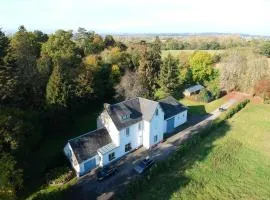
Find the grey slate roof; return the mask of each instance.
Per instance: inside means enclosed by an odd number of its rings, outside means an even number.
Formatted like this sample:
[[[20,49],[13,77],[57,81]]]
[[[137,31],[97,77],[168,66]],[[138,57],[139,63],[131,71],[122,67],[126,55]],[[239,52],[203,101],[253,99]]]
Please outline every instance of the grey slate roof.
[[[199,85],[195,85],[185,89],[184,92],[186,92],[193,93],[202,89],[204,87],[202,85],[198,84]]]
[[[69,143],[76,157],[78,162],[80,163],[96,155],[98,149],[112,142],[111,138],[106,128],[101,128],[85,134],[73,139],[69,140]]]
[[[178,114],[179,113],[184,111],[188,109],[183,105],[181,104],[175,99],[171,96],[168,97],[159,101],[160,103],[160,105],[165,114],[164,117],[164,119],[167,119],[173,116]]]
[[[142,120],[150,121],[155,111],[158,104],[158,102],[138,97],[133,99],[132,99],[115,104],[106,106],[105,109],[107,111],[118,130],[120,130],[131,125],[136,123]],[[127,119],[121,119],[121,115],[123,115],[127,113],[130,117]]]
[[[98,149],[97,151],[102,154],[105,154],[115,149],[116,148],[118,147],[113,143],[110,143]]]

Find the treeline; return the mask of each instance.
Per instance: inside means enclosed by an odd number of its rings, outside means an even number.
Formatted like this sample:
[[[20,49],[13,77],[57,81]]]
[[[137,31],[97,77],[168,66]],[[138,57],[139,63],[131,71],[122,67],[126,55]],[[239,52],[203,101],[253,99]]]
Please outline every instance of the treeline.
[[[139,55],[139,63],[131,70],[126,71],[119,84],[115,86],[117,97],[121,99],[128,99],[137,96],[142,96],[153,99],[158,99],[163,98],[169,95],[172,95],[178,98],[182,96],[182,92],[184,88],[198,83],[203,85],[207,88],[202,93],[200,100],[210,101],[219,97],[221,90],[219,86],[219,71],[212,66],[221,59],[217,56],[213,56],[206,52],[198,51],[190,55],[183,57],[175,57],[170,54],[161,59],[161,47],[162,45],[160,40],[157,36],[153,43],[142,42],[136,45],[132,45],[134,57],[136,51]]]
[[[260,49],[268,41],[266,41],[262,39],[250,39],[242,38],[239,36],[229,36],[215,37],[189,36],[191,37],[175,38],[167,38],[162,40],[162,49],[165,50],[222,50],[240,47],[247,47],[258,48]]]
[[[24,26],[21,26],[16,33],[9,37],[5,35],[3,31],[0,31],[0,151],[0,199],[15,199],[17,192],[23,190],[24,186],[24,180],[30,178],[25,176],[24,170],[31,167],[26,161],[31,155],[31,151],[36,148],[41,140],[49,134],[54,134],[68,125],[73,113],[83,111],[85,106],[101,104],[98,102],[111,101],[114,95],[114,86],[118,84],[122,75],[126,69],[133,69],[135,65],[134,61],[125,44],[114,40],[112,36],[108,35],[104,38],[94,32],[80,28],[74,34],[70,31],[59,30],[52,34],[48,35],[40,31],[27,31]]]

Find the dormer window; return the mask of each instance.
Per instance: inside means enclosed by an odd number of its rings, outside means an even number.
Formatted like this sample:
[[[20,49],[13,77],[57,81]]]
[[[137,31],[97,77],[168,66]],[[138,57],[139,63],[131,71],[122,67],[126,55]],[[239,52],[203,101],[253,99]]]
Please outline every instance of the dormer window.
[[[129,115],[123,115],[122,118],[122,120],[128,119],[129,117]]]
[[[158,115],[158,109],[156,109],[155,114],[157,117]]]

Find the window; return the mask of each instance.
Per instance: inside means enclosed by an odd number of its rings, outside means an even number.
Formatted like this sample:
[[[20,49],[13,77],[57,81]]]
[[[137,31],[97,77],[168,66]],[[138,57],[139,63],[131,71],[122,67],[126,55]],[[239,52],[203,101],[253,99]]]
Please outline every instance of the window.
[[[122,120],[128,119],[129,117],[129,115],[123,115],[122,118]]]
[[[139,122],[138,126],[138,130],[141,130],[141,123]]]
[[[155,135],[154,138],[154,142],[157,142],[158,138],[158,135]]]
[[[155,114],[157,117],[158,115],[158,109],[156,109]]]
[[[113,152],[108,155],[109,157],[109,161],[113,160],[114,158],[115,160],[115,153]]]
[[[131,143],[129,143],[125,145],[125,152],[127,152],[131,150]]]
[[[130,133],[129,127],[127,128],[126,129],[126,136],[128,137]]]

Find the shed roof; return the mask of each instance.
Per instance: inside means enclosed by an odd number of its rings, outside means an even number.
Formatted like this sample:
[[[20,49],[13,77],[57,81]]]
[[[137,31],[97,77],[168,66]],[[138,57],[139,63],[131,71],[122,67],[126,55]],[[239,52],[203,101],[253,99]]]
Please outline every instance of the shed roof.
[[[90,132],[73,139],[69,140],[69,143],[76,157],[78,162],[80,163],[96,155],[98,149],[112,142],[111,138],[106,128],[102,128]]]
[[[202,86],[202,85],[198,84],[199,85],[195,85],[185,89],[184,92],[187,92],[192,93],[200,90],[205,87]]]
[[[159,101],[163,111],[164,111],[165,115],[164,114],[164,119],[167,119],[178,114],[179,113],[184,111],[188,109],[187,108],[176,100],[176,99],[171,96],[168,97]]]

